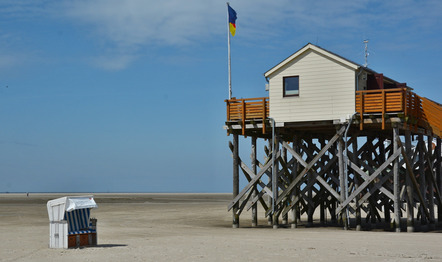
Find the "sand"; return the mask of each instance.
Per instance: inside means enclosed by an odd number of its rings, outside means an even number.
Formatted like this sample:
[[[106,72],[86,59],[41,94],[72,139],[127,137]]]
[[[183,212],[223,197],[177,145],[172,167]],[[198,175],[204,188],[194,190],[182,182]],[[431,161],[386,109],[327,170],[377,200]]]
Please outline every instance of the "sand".
[[[260,227],[251,229],[250,213],[242,213],[241,218],[241,226],[238,230],[231,227],[231,213],[227,211],[227,205],[232,196],[228,194],[94,194],[99,208],[92,211],[92,215],[98,219],[98,246],[73,249],[49,249],[49,224],[46,206],[48,200],[60,197],[67,194],[32,194],[28,197],[24,194],[0,194],[0,261],[175,261],[442,261],[442,234],[438,231],[423,233],[399,233],[380,231],[345,231],[336,227],[301,227],[296,229],[284,228],[273,229],[260,214]]]

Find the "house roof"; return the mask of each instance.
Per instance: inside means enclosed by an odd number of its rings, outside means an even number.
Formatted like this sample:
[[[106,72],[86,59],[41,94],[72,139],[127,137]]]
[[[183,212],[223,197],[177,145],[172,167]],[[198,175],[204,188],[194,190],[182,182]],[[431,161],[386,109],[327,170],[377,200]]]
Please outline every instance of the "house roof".
[[[377,74],[377,72],[373,70],[343,57],[325,49],[310,43],[309,43],[303,47],[287,58],[263,74],[266,77],[268,77],[286,65],[305,52],[309,50],[313,50],[329,58],[347,66],[355,70],[362,69],[368,73]],[[395,83],[400,83],[385,76],[384,75],[384,80],[388,82]]]

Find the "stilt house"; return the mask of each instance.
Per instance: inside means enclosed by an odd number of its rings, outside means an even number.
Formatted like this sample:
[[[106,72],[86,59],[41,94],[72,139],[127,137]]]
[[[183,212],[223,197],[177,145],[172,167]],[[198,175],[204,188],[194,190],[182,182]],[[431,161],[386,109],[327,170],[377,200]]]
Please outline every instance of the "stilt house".
[[[437,220],[442,221],[441,141],[442,119],[442,105],[427,98],[418,96],[410,87],[313,44],[308,44],[265,73],[269,97],[227,100],[227,119],[225,127],[229,135],[234,135],[230,147],[233,153],[233,199],[228,208],[233,211],[233,227],[239,226],[239,216],[245,210],[252,209],[252,225],[258,224],[257,207],[258,203],[263,207],[265,216],[273,226],[290,223],[293,227],[297,227],[301,214],[307,214],[309,224],[313,224],[313,211],[320,209],[320,223],[326,223],[327,213],[333,222],[339,222],[347,229],[351,224],[360,229],[363,225],[361,214],[365,214],[367,223],[385,223],[389,228],[392,224],[396,231],[405,230],[413,231],[418,217],[421,225],[434,227],[436,218],[434,206],[438,207]],[[239,136],[251,139],[251,164],[247,165],[238,155]],[[263,149],[267,157],[261,161],[256,158],[256,142],[258,138],[268,139],[270,144]],[[243,174],[248,185],[239,190],[239,169]],[[401,225],[400,219],[407,216],[407,225]],[[412,142],[417,150],[412,151]]]

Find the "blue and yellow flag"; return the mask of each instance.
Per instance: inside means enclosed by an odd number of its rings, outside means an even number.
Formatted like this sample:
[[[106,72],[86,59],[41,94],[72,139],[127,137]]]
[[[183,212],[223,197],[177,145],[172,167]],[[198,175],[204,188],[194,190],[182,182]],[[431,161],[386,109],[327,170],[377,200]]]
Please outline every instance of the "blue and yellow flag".
[[[235,10],[228,5],[229,24],[230,32],[233,35],[231,36],[235,36],[236,30],[236,23],[237,15]]]

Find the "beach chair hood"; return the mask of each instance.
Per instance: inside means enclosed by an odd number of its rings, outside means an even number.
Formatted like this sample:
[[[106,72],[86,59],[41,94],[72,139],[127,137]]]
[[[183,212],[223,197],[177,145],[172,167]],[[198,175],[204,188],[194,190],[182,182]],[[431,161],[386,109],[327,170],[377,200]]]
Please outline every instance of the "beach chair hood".
[[[94,196],[76,196],[72,197],[64,197],[48,201],[47,204],[49,219],[51,222],[64,220],[65,216],[65,212],[69,212],[74,210],[81,209],[97,208],[98,207],[93,197]]]

